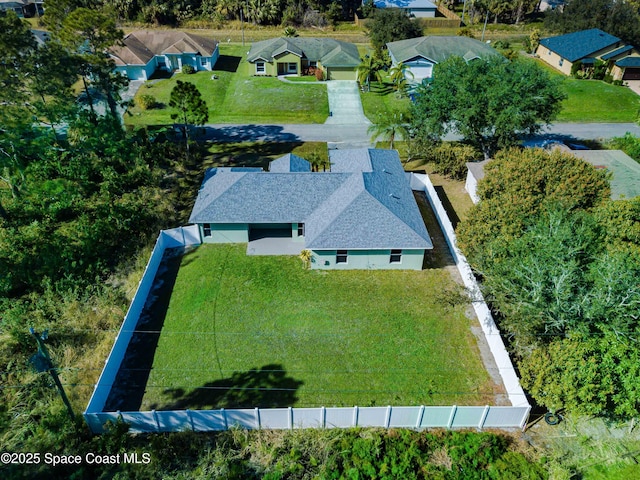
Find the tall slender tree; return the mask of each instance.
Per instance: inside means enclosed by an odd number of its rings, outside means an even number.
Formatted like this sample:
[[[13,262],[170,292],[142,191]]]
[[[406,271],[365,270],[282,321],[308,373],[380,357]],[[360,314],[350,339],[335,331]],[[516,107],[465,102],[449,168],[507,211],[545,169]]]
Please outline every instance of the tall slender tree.
[[[169,106],[175,110],[171,118],[179,121],[180,126],[185,142],[185,150],[188,162],[190,156],[189,141],[189,125],[203,125],[208,119],[208,108],[197,87],[192,83],[178,80],[170,95]]]

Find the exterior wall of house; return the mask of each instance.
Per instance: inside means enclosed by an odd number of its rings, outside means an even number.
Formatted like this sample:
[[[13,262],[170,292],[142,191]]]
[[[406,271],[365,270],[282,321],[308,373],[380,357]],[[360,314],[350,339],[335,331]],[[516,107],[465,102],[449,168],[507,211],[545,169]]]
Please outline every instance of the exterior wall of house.
[[[480,199],[477,193],[477,187],[478,181],[470,170],[467,170],[466,182],[465,183],[465,188],[474,204],[479,203]]]
[[[554,52],[551,51],[547,48],[542,45],[539,45],[536,52],[540,59],[552,66],[554,68],[560,71],[566,75],[570,75],[571,73],[572,62],[567,61]]]
[[[403,63],[408,67],[408,72],[410,71],[413,75],[413,77],[407,73],[405,76],[408,81],[414,81],[419,82],[426,78],[431,78],[433,74],[433,68],[434,64],[423,58],[419,58],[408,62]]]
[[[297,223],[292,223],[291,227],[292,229],[292,239],[297,242],[304,242],[305,239],[303,235],[298,235],[298,228],[299,224]]]
[[[611,70],[610,74],[612,75],[614,81],[615,80],[622,80],[624,73],[624,69],[616,65],[614,65]]]
[[[326,67],[325,70],[327,80],[356,80],[357,76],[356,67]]]
[[[436,16],[436,13],[434,9],[433,9],[432,9],[410,8],[412,9],[408,9],[408,13],[413,16],[417,18],[432,18]]]
[[[301,73],[301,58],[297,55],[290,53],[286,52],[274,58],[274,65],[275,75],[279,74],[278,68],[278,64],[296,64],[296,72],[299,76]],[[289,73],[287,70],[285,73]]]
[[[424,254],[425,250],[402,250],[401,262],[397,263],[391,263],[390,258],[391,250],[357,250],[347,251],[347,263],[336,263],[337,250],[312,250],[313,255],[311,265],[311,269],[349,270],[353,269],[400,270],[421,270],[423,266]]]
[[[202,240],[202,243],[248,243],[248,234],[249,230],[247,224],[210,224],[211,232],[210,236],[205,236],[204,231],[203,224],[199,224],[200,236]]]
[[[156,68],[156,62],[154,57],[147,65],[129,65],[116,67],[115,71],[124,75],[131,80],[147,80],[151,77],[154,72]]]

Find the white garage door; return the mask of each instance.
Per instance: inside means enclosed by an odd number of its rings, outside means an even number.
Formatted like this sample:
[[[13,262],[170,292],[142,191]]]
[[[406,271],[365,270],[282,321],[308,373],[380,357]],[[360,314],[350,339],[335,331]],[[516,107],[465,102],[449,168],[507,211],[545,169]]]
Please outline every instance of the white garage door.
[[[429,78],[432,76],[432,72],[433,66],[429,65],[430,66],[413,66],[409,69],[414,74],[413,80],[410,75],[406,75],[409,80],[419,81],[425,78]]]

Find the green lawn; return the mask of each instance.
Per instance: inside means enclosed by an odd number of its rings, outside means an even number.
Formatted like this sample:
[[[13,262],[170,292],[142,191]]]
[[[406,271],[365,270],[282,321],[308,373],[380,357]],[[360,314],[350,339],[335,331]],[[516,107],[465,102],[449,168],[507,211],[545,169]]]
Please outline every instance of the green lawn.
[[[390,83],[385,83],[372,82],[371,87],[371,91],[367,92],[361,92],[360,95],[365,115],[369,120],[375,123],[377,119],[380,115],[387,116],[396,111],[409,111],[412,102],[407,98],[398,98]]]
[[[464,314],[465,305],[447,306],[456,289],[446,269],[428,269],[421,271],[351,271],[333,272],[305,270],[297,257],[275,256],[265,257],[245,256],[246,244],[236,245],[204,245],[184,257],[176,281],[141,409],[202,408],[244,406],[311,406],[480,404],[493,403],[493,387],[480,359],[475,339],[469,329],[471,322]]]
[[[640,97],[628,88],[610,84],[597,80],[580,80],[566,76],[537,58],[535,62],[553,76],[564,78],[563,87],[568,97],[563,103],[563,107],[555,122],[636,122],[640,109]]]
[[[323,123],[329,115],[328,100],[325,84],[319,83],[293,84],[281,82],[275,78],[256,77],[252,75],[252,66],[244,61],[250,46],[228,45],[220,45],[221,55],[213,72],[200,72],[190,75],[176,73],[172,78],[148,82],[140,88],[137,95],[148,94],[154,96],[161,108],[143,111],[136,107],[131,108],[125,118],[125,123],[136,126],[145,125],[171,124],[171,110],[168,106],[171,91],[178,80],[193,82],[202,94],[209,108],[209,123]],[[213,73],[218,79],[211,79]]]

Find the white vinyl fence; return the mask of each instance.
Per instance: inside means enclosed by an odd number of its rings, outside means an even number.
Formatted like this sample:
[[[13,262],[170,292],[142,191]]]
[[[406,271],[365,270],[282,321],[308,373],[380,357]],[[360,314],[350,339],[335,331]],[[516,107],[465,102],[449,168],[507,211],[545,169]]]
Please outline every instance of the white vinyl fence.
[[[100,433],[106,422],[120,419],[130,425],[130,433],[152,432],[169,432],[190,430],[199,432],[223,430],[233,427],[252,429],[344,428],[352,427],[420,428],[523,428],[527,420],[530,407],[490,406],[445,406],[389,407],[315,408],[285,408],[225,409],[205,411],[189,410],[177,411],[125,412],[93,413],[85,412],[85,418],[93,432]]]
[[[146,301],[165,251],[168,248],[200,244],[198,227],[194,226],[182,227],[169,230],[162,230],[159,235],[135,294],[113,346],[86,410],[86,412],[99,412],[103,409],[120,367]]]
[[[145,302],[165,249],[173,247],[200,244],[197,226],[184,227],[161,232],[137,291],[84,415],[86,421],[94,433],[102,433],[105,423],[120,419],[130,425],[130,432],[214,431],[227,429],[236,426],[249,429],[338,428],[359,427],[412,428],[524,428],[531,408],[525,396],[497,329],[467,262],[455,245],[455,234],[451,223],[427,175],[410,174],[411,189],[425,192],[443,230],[453,257],[467,287],[474,295],[473,305],[500,372],[512,406],[406,406],[331,408],[271,408],[132,412],[102,412]]]

